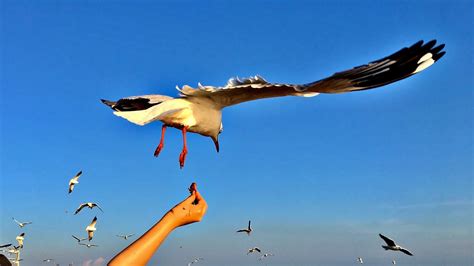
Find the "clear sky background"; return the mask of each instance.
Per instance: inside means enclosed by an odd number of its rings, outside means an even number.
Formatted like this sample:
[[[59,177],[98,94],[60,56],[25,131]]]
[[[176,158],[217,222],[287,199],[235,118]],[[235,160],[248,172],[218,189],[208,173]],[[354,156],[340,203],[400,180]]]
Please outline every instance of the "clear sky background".
[[[73,261],[80,265],[109,259],[129,243],[114,236],[125,233],[142,234],[170,208],[188,195],[187,186],[195,181],[210,206],[203,222],[175,230],[156,254],[151,265],[185,265],[195,257],[204,257],[203,265],[264,265],[254,256],[245,256],[247,248],[257,246],[276,255],[267,261],[268,265],[352,265],[359,255],[370,265],[389,265],[394,258],[401,265],[473,265],[473,68],[473,1],[410,1],[394,2],[334,1],[308,2],[294,1],[224,2],[80,1],[1,1],[1,21],[1,96],[0,243],[11,242],[23,230],[26,234],[22,265],[40,265],[42,259],[53,257],[62,265]],[[167,132],[165,147],[158,159],[152,156],[160,137],[161,123],[140,127],[113,115],[99,100],[146,94],[178,95],[174,85],[222,85],[232,76],[244,77],[258,74],[273,82],[306,83],[385,56],[421,39],[437,39],[446,45],[447,55],[429,69],[408,79],[375,90],[310,98],[290,97],[250,102],[225,109],[223,113],[224,132],[220,137],[221,151],[218,155],[210,138],[188,134],[189,152],[185,169],[179,170],[178,158],[182,145],[180,131],[170,128]],[[85,235],[84,229],[94,215],[98,215],[97,232],[92,242],[101,246],[90,250],[76,244],[70,234]],[[382,250],[378,233],[386,234],[414,252],[414,257]],[[75,216],[71,214],[80,202],[95,201],[106,211],[86,210]],[[79,169],[85,172],[72,195],[67,194],[68,181]],[[255,232],[249,237],[234,232],[244,226],[251,218]],[[21,231],[11,220],[12,216],[20,220],[30,220],[34,223]]]

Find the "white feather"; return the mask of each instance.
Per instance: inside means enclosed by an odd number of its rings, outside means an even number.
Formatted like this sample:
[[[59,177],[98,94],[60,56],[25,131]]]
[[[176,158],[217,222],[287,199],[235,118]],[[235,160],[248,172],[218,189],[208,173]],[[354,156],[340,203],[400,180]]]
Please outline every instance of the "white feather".
[[[423,70],[427,68],[432,65],[435,61],[431,58],[429,59],[428,59],[419,65],[415,71],[412,73],[414,74]]]
[[[421,57],[417,63],[418,64],[419,64],[427,60],[432,58],[432,54],[430,53],[425,54],[423,57]]]

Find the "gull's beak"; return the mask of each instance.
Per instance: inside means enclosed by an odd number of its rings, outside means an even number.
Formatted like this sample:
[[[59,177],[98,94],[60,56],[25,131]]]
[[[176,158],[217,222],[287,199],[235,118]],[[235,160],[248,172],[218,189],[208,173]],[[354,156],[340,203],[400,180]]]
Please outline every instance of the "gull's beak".
[[[215,145],[216,151],[219,152],[219,146],[218,137],[211,137]]]

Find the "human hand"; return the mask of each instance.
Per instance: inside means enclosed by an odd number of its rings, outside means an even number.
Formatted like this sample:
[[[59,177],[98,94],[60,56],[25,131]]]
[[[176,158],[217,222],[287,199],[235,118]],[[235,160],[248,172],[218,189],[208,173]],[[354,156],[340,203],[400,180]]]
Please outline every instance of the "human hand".
[[[207,210],[207,203],[198,191],[196,183],[192,183],[189,189],[191,195],[183,201],[171,209],[168,214],[172,217],[174,221],[175,227],[178,227],[192,223],[201,221],[205,214]]]

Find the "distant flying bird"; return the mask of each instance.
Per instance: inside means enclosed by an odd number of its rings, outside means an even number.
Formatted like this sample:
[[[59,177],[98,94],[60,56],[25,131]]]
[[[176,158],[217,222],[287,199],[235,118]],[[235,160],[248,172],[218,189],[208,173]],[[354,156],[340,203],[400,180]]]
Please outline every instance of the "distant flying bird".
[[[69,185],[69,194],[74,190],[74,186],[80,182],[78,180],[81,175],[82,175],[82,171],[79,171],[71,180],[70,178]]]
[[[16,239],[18,243],[20,248],[23,248],[23,244],[25,233],[22,233],[16,237]]]
[[[394,260],[392,260],[392,264],[395,265],[396,265],[396,261]]]
[[[245,229],[241,229],[235,232],[243,232],[247,233],[248,236],[252,231],[251,225],[251,221],[249,219],[248,227]]]
[[[88,234],[88,241],[92,240],[95,230],[96,232],[96,228],[95,226],[97,222],[97,217],[94,217],[92,221],[86,228],[86,230]]]
[[[410,256],[413,256],[413,254],[408,250],[398,245],[391,239],[381,234],[378,235],[386,242],[387,246],[382,245],[382,247],[386,250],[400,251]]]
[[[363,259],[360,257],[358,257],[357,260],[360,264],[363,264]]]
[[[270,256],[274,256],[274,255],[270,253],[266,253],[262,255],[259,259],[260,260],[264,259]]]
[[[192,261],[188,263],[188,266],[189,266],[202,260],[205,260],[202,258],[197,258]]]
[[[98,247],[98,245],[86,243],[87,244],[82,243],[78,243],[79,245],[83,245],[87,247],[88,248],[94,247]]]
[[[256,247],[248,249],[247,255],[254,252],[257,252],[261,253],[261,249],[257,248],[259,247]]]
[[[53,259],[44,259],[43,262],[52,262],[55,260]]]
[[[88,203],[82,203],[76,210],[74,214],[75,215],[79,213],[83,208],[87,207],[91,209],[95,207],[96,207],[102,211],[103,213],[103,211],[98,204],[90,202],[86,202]]]
[[[130,237],[134,235],[135,234],[130,234],[126,235],[115,235],[118,237],[122,238],[126,240]]]
[[[0,245],[0,248],[3,248],[8,247],[12,245],[11,243],[8,244]]]
[[[116,101],[102,100],[102,102],[114,110],[114,114],[140,126],[159,120],[163,123],[160,142],[153,155],[158,156],[164,145],[164,136],[167,125],[181,130],[183,137],[183,148],[179,158],[180,167],[183,167],[188,150],[186,143],[186,133],[191,132],[210,137],[213,141],[218,152],[219,150],[218,136],[223,131],[222,120],[222,109],[226,107],[249,101],[267,98],[290,96],[312,97],[322,93],[341,93],[364,90],[380,87],[408,77],[429,67],[444,55],[444,44],[435,47],[436,39],[425,43],[420,41],[407,48],[406,47],[387,57],[344,71],[336,73],[331,76],[318,81],[304,84],[293,84],[271,83],[259,76],[243,79],[231,78],[224,87],[204,86],[199,83],[197,89],[186,85],[181,88],[176,87],[180,93],[180,97],[176,98],[160,95],[148,95],[127,97]]]
[[[29,224],[32,224],[32,222],[20,222],[13,217],[12,216],[12,220],[16,223],[17,223],[20,228],[22,228]]]
[[[83,241],[89,239],[87,238],[83,238],[81,239],[73,235],[71,236],[79,242]]]

